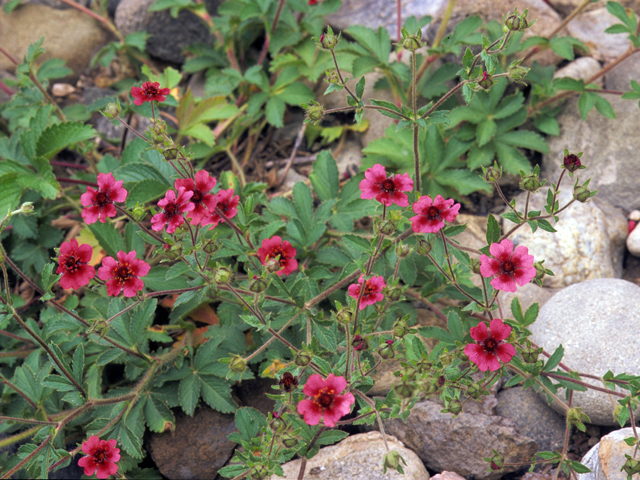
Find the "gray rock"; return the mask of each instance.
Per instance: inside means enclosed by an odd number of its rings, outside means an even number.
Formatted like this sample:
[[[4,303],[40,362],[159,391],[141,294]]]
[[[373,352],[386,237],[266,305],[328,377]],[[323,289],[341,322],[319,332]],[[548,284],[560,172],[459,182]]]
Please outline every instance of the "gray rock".
[[[545,260],[544,266],[554,272],[555,276],[546,276],[543,280],[543,285],[552,288],[559,288],[590,279],[597,278],[620,277],[622,272],[622,261],[627,228],[624,212],[613,209],[603,201],[592,200],[583,204],[577,201],[559,215],[560,221],[556,224],[552,220],[556,233],[547,232],[540,229],[533,234],[529,226],[521,227],[510,237],[514,244],[526,246],[536,261]],[[545,194],[531,195],[529,211],[540,210],[544,212]],[[559,197],[560,206],[567,204],[572,198],[572,187],[561,185],[561,193]],[[524,208],[526,196],[519,196],[516,206],[520,209]],[[515,224],[508,220],[504,220],[503,231],[509,231]]]
[[[343,30],[352,25],[363,25],[376,30],[381,26],[388,29],[392,41],[397,41],[397,29],[396,2],[391,2],[384,0],[345,0],[337,12],[326,17],[326,22],[339,30]],[[435,16],[447,4],[446,0],[404,0],[402,4],[402,20],[414,15],[418,19],[427,15]]]
[[[399,418],[385,422],[386,432],[396,437],[418,454],[427,467],[436,471],[451,470],[463,476],[475,475],[478,480],[492,480],[500,478],[504,474],[517,470],[520,467],[507,467],[503,472],[489,471],[483,458],[493,456],[492,448],[505,455],[505,463],[528,462],[536,451],[536,444],[533,440],[518,433],[513,421],[497,416],[489,416],[481,414],[472,415],[463,412],[455,418],[449,413],[440,413],[442,406],[430,401],[423,401],[416,404],[404,425]]]
[[[429,474],[416,454],[407,448],[393,436],[387,435],[386,439],[390,450],[399,452],[407,464],[402,466],[406,474],[402,475],[394,470],[387,470],[387,475],[383,474],[383,460],[386,450],[382,435],[376,431],[350,436],[336,445],[320,449],[319,453],[306,463],[305,478],[316,480],[349,480],[356,479],[377,480],[396,479],[419,480],[429,480]],[[286,462],[283,466],[285,480],[297,480],[300,469],[301,459]],[[270,480],[279,480],[283,478],[274,475]]]
[[[45,5],[22,5],[9,14],[0,9],[0,45],[21,62],[26,53],[29,45],[41,37],[45,37],[43,45],[46,51],[39,59],[39,62],[53,58],[59,58],[65,61],[67,66],[74,71],[76,76],[83,72],[89,65],[91,59],[100,48],[106,44],[109,39],[109,34],[102,28],[98,22],[87,15],[74,9],[64,11],[55,9]],[[15,65],[7,59],[4,55],[0,55],[0,68],[15,73]]]
[[[557,11],[564,16],[568,15],[582,3],[582,0],[549,0],[550,5]],[[606,7],[607,0],[597,0],[594,2],[589,3],[583,11],[590,11],[605,7]],[[637,12],[640,7],[640,3],[636,0],[623,0],[619,2],[624,6],[632,8]]]
[[[573,152],[583,151],[582,163],[588,167],[576,173],[583,182],[588,178],[592,178],[589,188],[598,191],[597,198],[607,200],[610,204],[630,210],[640,208],[640,196],[636,195],[640,188],[640,177],[632,173],[640,171],[640,137],[637,133],[640,129],[640,118],[637,101],[623,100],[616,96],[608,96],[607,100],[611,103],[617,115],[617,119],[613,120],[605,118],[593,110],[583,122],[577,108],[577,97],[565,104],[564,111],[557,117],[561,127],[561,135],[548,138],[551,153],[543,157],[543,176],[556,183],[566,148]]]
[[[625,454],[633,457],[635,453],[635,447],[629,446],[623,441],[625,438],[634,436],[633,429],[630,427],[612,432],[601,439],[599,443],[589,450],[582,459],[581,462],[592,470],[592,472],[578,475],[579,480],[627,480],[627,475],[620,470],[626,459]]]
[[[70,9],[75,8],[65,3],[60,0],[22,0],[21,5],[30,4],[39,4],[44,5],[60,10]],[[91,0],[72,0],[76,3],[84,7],[89,7]],[[12,0],[0,0],[0,6],[5,7],[3,6],[7,4]]]
[[[553,451],[557,449],[562,449],[565,431],[565,419],[548,406],[545,401],[539,398],[535,391],[531,388],[514,387],[503,390],[498,395],[498,404],[496,408],[497,415],[512,419],[515,423],[520,433],[536,441],[539,451]]]
[[[180,12],[177,18],[173,18],[167,10],[151,13],[147,10],[156,0],[122,0],[117,7],[115,17],[115,24],[124,36],[134,32],[145,31],[151,36],[147,39],[146,49],[149,54],[167,62],[180,63],[184,62],[185,58],[182,52],[187,46],[198,42],[211,43],[212,39],[208,29],[201,19],[191,12],[184,10]]]
[[[570,77],[576,79],[581,79],[585,81],[595,75],[601,68],[600,62],[591,57],[580,57],[555,72],[554,78]],[[602,78],[598,78],[594,83],[601,87],[603,86],[603,82]]]
[[[358,172],[361,165],[363,156],[361,143],[356,139],[346,140],[341,149],[336,153],[335,157],[340,177],[342,179],[345,173],[350,175]]]
[[[640,296],[640,287],[628,281],[617,279],[595,279],[576,284],[563,289],[551,298],[542,308],[536,322],[529,327],[532,333],[532,341],[541,346],[548,352],[553,352],[559,345],[563,345],[565,353],[562,362],[574,371],[600,376],[610,370],[616,374],[624,372],[636,375],[640,374],[637,338],[629,332],[636,332],[640,327],[640,311],[637,307],[637,300]],[[585,392],[574,392],[572,405],[582,408],[594,425],[615,425],[612,402],[608,395],[592,390]],[[584,381],[601,387],[601,382],[584,378]],[[553,403],[552,408],[559,412],[563,411],[561,406]],[[561,388],[559,398],[565,398]]]
[[[611,60],[623,54],[630,47],[630,41],[625,34],[608,34],[604,32],[609,26],[620,23],[619,19],[611,14],[604,8],[600,8],[595,10],[581,14],[569,23],[567,30],[570,35],[582,41],[589,49],[592,56],[598,60]]]
[[[636,54],[626,59],[621,63],[605,75],[604,80],[604,84],[607,89],[627,91],[631,89],[630,84],[631,79],[640,82],[640,57]],[[633,105],[638,106],[637,100],[627,102]]]
[[[176,416],[175,432],[152,433],[149,440],[149,449],[152,457],[158,468],[163,475],[173,480],[190,479],[196,478],[205,480],[209,479],[214,480],[217,476],[217,471],[224,466],[233,453],[236,444],[228,440],[227,436],[236,430],[233,416],[221,414],[208,408],[199,408],[192,417],[181,415]]]

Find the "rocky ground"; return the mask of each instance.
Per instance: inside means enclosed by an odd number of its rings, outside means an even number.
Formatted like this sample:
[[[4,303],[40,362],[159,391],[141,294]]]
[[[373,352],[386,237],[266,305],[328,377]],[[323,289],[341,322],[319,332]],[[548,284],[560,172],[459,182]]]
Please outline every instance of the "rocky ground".
[[[628,235],[628,213],[640,208],[640,118],[637,103],[609,97],[618,118],[612,121],[593,113],[584,122],[579,116],[576,100],[568,100],[558,118],[561,134],[549,139],[551,154],[531,159],[541,164],[544,177],[553,181],[557,178],[564,148],[585,152],[583,161],[593,179],[590,188],[600,190],[594,202],[573,205],[563,216],[555,234],[520,232],[513,239],[515,244],[526,244],[535,258],[543,258],[556,275],[545,279],[544,288],[531,284],[518,291],[524,308],[536,301],[542,305],[538,321],[531,327],[534,341],[552,352],[561,342],[565,349],[565,362],[577,371],[604,374],[608,369],[640,374],[637,337],[628,333],[640,330],[640,312],[635,304],[640,295],[640,241],[640,227]],[[453,419],[436,401],[420,401],[405,424],[394,419],[384,426],[392,449],[398,449],[407,461],[405,478],[453,480],[464,478],[482,480],[501,478],[534,480],[551,479],[554,471],[539,466],[532,474],[515,468],[501,473],[489,471],[482,457],[490,456],[492,447],[507,455],[507,463],[527,462],[535,451],[561,449],[564,441],[564,420],[556,405],[549,406],[537,393],[517,387],[493,391],[481,404],[467,403],[464,413]],[[52,92],[63,103],[90,102],[111,92],[107,86],[125,72],[89,69],[90,58],[112,38],[95,20],[54,0],[29,0],[9,15],[0,10],[0,44],[16,57],[23,57],[28,44],[44,35],[48,58],[63,58],[75,74]],[[150,434],[145,442],[153,463],[169,479],[212,479],[231,456],[236,445],[225,438],[233,429],[233,417],[202,408],[193,417],[177,416],[175,433]],[[111,0],[108,9],[121,33],[148,31],[148,51],[161,66],[183,62],[182,48],[194,42],[212,41],[199,20],[185,11],[174,20],[168,12],[146,13],[153,0]],[[581,475],[581,480],[622,479],[619,466],[631,449],[621,439],[631,435],[628,428],[621,431],[613,419],[611,399],[599,394],[576,393],[573,404],[581,406],[592,421],[585,432],[571,434],[569,451],[573,459],[582,459],[598,473]],[[382,475],[380,460],[383,450],[380,432],[352,430],[353,435],[337,445],[325,448],[307,465],[308,479],[401,478],[398,474]],[[571,23],[566,32],[588,43],[591,53],[565,65],[558,75],[586,78],[629,47],[624,35],[604,35],[605,28],[618,21],[605,11],[603,0],[591,3],[586,12]],[[255,177],[274,185],[301,125],[302,114],[290,116],[284,129],[269,132],[257,148]],[[392,38],[397,36],[394,13],[395,3],[384,0],[346,0],[342,10],[328,19],[338,30],[354,23],[389,27]],[[381,135],[392,119],[371,115],[367,132],[351,132],[338,144],[332,145],[342,175],[356,172],[362,160],[362,148]],[[487,212],[500,213],[503,206],[496,196],[476,195],[468,197],[459,220],[470,223],[463,240],[467,244],[483,246]],[[539,21],[527,35],[545,35],[555,28],[580,0],[524,0],[517,5]],[[510,0],[458,0],[452,16],[452,25],[471,13],[487,19],[498,19],[515,4]],[[628,90],[630,79],[640,80],[640,54],[608,73],[601,84],[607,90]],[[267,413],[273,407],[262,393],[269,390],[270,380],[240,384],[236,392],[239,402]],[[403,15],[433,15],[435,28],[443,14],[444,0],[408,0],[403,3]],[[290,188],[297,180],[305,180],[316,151],[302,147],[282,188]],[[393,365],[378,374],[377,395],[386,395],[393,379]],[[124,132],[95,116],[96,128],[110,138],[121,138]],[[544,64],[560,65],[562,59],[550,52],[533,58]],[[0,60],[0,79],[12,75],[12,65],[2,56]],[[298,459],[284,466],[287,478],[297,478]],[[79,469],[70,467],[54,478],[79,478]],[[518,194],[514,178],[505,181],[507,195]],[[338,106],[338,93],[325,99],[326,107]],[[640,13],[640,1],[628,0],[622,3]],[[194,92],[202,82],[197,76],[190,81]],[[216,168],[224,171],[229,165],[221,158]],[[218,6],[215,0],[206,3],[212,14]],[[570,197],[571,189],[566,186],[560,203]],[[369,74],[367,85],[373,85],[376,74]],[[424,322],[438,322],[424,312]],[[335,117],[336,125],[345,119]]]

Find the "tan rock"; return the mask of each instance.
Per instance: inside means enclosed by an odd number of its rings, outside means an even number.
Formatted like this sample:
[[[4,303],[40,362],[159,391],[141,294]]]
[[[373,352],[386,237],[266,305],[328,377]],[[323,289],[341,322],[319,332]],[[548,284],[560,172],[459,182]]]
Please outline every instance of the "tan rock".
[[[635,453],[635,447],[627,445],[623,439],[634,436],[633,428],[629,427],[615,431],[603,437],[582,459],[582,463],[593,471],[585,474],[578,475],[579,480],[623,480],[627,478],[626,474],[620,470],[626,459],[625,454],[633,457]]]
[[[60,58],[65,60],[67,66],[77,75],[87,68],[91,59],[97,52],[109,40],[109,34],[102,28],[98,22],[87,15],[76,10],[59,10],[43,5],[22,5],[9,14],[0,9],[0,45],[21,62],[29,45],[44,37],[43,47],[47,51],[39,58],[39,62],[52,58]],[[11,72],[15,72],[15,66],[3,54],[0,58],[0,68]]]
[[[443,472],[432,477],[433,480],[466,480],[465,478],[461,476],[454,472],[443,471]]]
[[[320,449],[319,453],[311,459],[307,461],[305,478],[316,480],[351,480],[355,479],[378,480],[394,479],[413,480],[427,480],[431,477],[416,454],[407,448],[393,436],[387,435],[386,439],[390,450],[399,452],[408,465],[403,465],[404,475],[394,471],[387,470],[387,474],[383,475],[383,458],[386,451],[382,435],[377,430],[368,433],[352,435],[336,445]],[[298,459],[286,463],[282,466],[285,480],[297,480],[302,460]],[[274,476],[269,480],[282,480],[282,477]]]

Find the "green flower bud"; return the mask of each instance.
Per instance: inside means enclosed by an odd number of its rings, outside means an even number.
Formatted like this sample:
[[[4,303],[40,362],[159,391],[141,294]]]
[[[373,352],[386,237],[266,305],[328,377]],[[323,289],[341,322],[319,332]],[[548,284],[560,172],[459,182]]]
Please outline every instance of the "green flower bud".
[[[33,202],[23,202],[20,208],[20,213],[26,216],[28,216],[34,213],[34,211]]]
[[[352,319],[353,312],[349,309],[345,307],[342,307],[336,314],[336,320],[340,323],[344,325],[346,325],[350,323]]]
[[[340,33],[336,36],[333,31],[329,26],[327,32],[321,35],[318,45],[322,48],[329,50],[333,50],[337,45],[339,43],[341,34]]]
[[[311,104],[306,109],[306,114],[308,121],[315,125],[321,121],[324,115],[324,109],[322,105],[312,100]]]
[[[396,247],[396,253],[398,257],[403,258],[407,257],[411,251],[411,247],[405,244],[401,244]]]
[[[287,448],[293,448],[299,444],[298,439],[290,433],[286,433],[281,436],[281,438],[282,444]]]
[[[332,84],[336,84],[340,83],[340,79],[339,76],[335,70],[331,69],[325,71],[326,78],[325,79],[326,82]]]
[[[436,392],[438,387],[434,379],[429,377],[425,377],[417,380],[416,384],[419,391],[426,396],[430,395]]]
[[[477,259],[471,258],[470,261],[470,267],[473,273],[476,274],[480,274],[480,272],[481,262]]]
[[[141,221],[146,215],[146,210],[144,206],[139,204],[140,203],[136,203],[132,210],[132,214],[136,221]]]
[[[384,359],[390,359],[394,358],[395,354],[395,352],[393,346],[393,341],[388,339],[385,343],[380,346],[378,350],[378,354]]]
[[[586,430],[586,425],[585,427],[584,422],[590,423],[589,417],[584,413],[580,407],[572,407],[567,413],[567,421],[569,424],[574,426],[583,432]]]
[[[528,340],[526,346],[526,347],[521,350],[522,357],[525,363],[534,364],[538,361],[538,357],[541,352],[542,354],[543,348],[534,348]]]
[[[490,183],[495,183],[501,178],[502,174],[502,167],[498,167],[497,163],[494,163],[494,165],[487,168],[483,167],[482,166],[483,174],[482,178],[487,182]]]
[[[445,348],[442,353],[440,359],[443,365],[449,365],[453,362],[454,358],[454,354],[450,352]]]
[[[421,238],[417,240],[416,252],[421,255],[425,255],[429,254],[432,248],[432,247],[431,243],[424,239]]]
[[[364,351],[368,349],[368,344],[367,340],[360,335],[355,335],[352,341],[352,347],[357,351]]]
[[[402,474],[404,473],[400,462],[406,466],[406,462],[399,452],[395,450],[391,450],[384,456],[383,465],[383,474],[386,474],[387,469],[395,470]]]
[[[219,247],[218,243],[214,240],[208,240],[203,246],[203,251],[208,254],[211,255],[217,252],[219,248]]]
[[[404,318],[397,320],[394,324],[392,331],[394,336],[398,338],[402,338],[411,332],[411,329]]]
[[[403,40],[402,47],[407,50],[413,52],[414,52],[422,47],[423,45],[422,41],[416,36],[409,36]]]
[[[415,386],[411,383],[407,381],[396,384],[394,387],[395,394],[400,398],[411,398],[415,391]]]
[[[529,9],[525,10],[523,14],[519,15],[516,7],[514,13],[505,18],[503,16],[504,26],[506,29],[505,33],[508,31],[516,32],[519,31],[523,31],[527,29],[535,23],[535,21],[530,23],[527,19],[528,10]]]
[[[640,473],[640,460],[637,460],[625,453],[626,460],[621,469],[623,471],[627,474],[629,478],[638,473]]]
[[[177,148],[173,147],[168,147],[163,150],[162,154],[167,161],[174,160],[178,157],[179,152]]]
[[[491,86],[495,83],[491,75],[487,73],[489,72],[484,71],[483,74],[483,78],[478,81],[478,85],[485,90],[489,90]]]
[[[493,456],[489,458],[485,458],[490,464],[492,470],[501,470],[504,464],[504,455],[499,454],[494,448],[493,451]]]
[[[537,282],[541,282],[544,278],[546,275],[546,271],[543,265],[541,264],[545,261],[543,259],[542,261],[536,262],[532,265],[534,266],[536,270],[536,274],[534,280]]]
[[[234,273],[230,269],[226,267],[217,267],[213,272],[213,279],[216,284],[226,284],[232,281],[234,277]]]
[[[402,294],[402,288],[396,286],[387,289],[387,295],[390,301],[397,301],[401,298]]]
[[[255,293],[261,293],[265,291],[268,285],[268,282],[262,277],[258,277],[255,274],[249,284],[249,290]]]
[[[274,418],[271,422],[270,424],[270,428],[275,432],[280,432],[284,431],[287,427],[287,423],[281,418],[279,416],[275,416],[275,414],[274,413]]]
[[[256,465],[251,468],[250,473],[249,475],[252,480],[262,480],[266,478],[269,474],[268,468],[263,465]]]
[[[229,364],[229,368],[231,372],[238,373],[243,373],[246,369],[246,362],[243,358],[239,356],[234,356],[231,360]]]
[[[121,112],[121,108],[118,100],[117,103],[108,103],[102,111],[101,113],[107,118],[112,119],[117,118]]]
[[[462,403],[457,399],[451,399],[446,405],[446,409],[447,411],[455,416],[461,413],[463,409]]]
[[[300,350],[294,357],[294,362],[297,366],[304,367],[308,365],[311,361],[312,359],[312,355],[308,351]]]
[[[591,196],[591,191],[585,186],[578,186],[574,188],[573,194],[573,198],[578,201],[582,203],[585,203],[592,195]]]
[[[394,221],[390,219],[380,220],[380,218],[376,218],[373,226],[375,232],[388,236],[394,233],[396,229],[396,225]]]
[[[468,386],[466,394],[471,398],[475,400],[479,399],[482,396],[483,392],[482,388],[477,384],[474,383]]]
[[[429,358],[423,358],[417,362],[416,365],[416,369],[421,372],[425,373],[430,371],[432,367],[432,363],[427,359]]]
[[[534,193],[542,186],[538,175],[534,174],[526,175],[522,178],[520,184],[520,188],[524,190],[529,192]]]

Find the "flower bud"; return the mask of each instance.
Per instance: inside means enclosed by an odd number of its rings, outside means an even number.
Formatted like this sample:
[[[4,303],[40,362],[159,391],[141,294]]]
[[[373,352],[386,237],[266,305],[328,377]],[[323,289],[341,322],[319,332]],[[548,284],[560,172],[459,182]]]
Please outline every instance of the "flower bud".
[[[276,273],[283,269],[280,263],[280,258],[279,254],[277,257],[273,257],[269,258],[265,261],[264,265],[266,269],[269,273]]]
[[[282,444],[287,448],[293,448],[298,445],[298,439],[290,433],[286,433],[281,436],[281,438]]]
[[[395,354],[395,352],[393,346],[393,341],[388,339],[385,343],[380,346],[378,350],[378,354],[385,360],[394,358]]]
[[[472,258],[470,260],[470,267],[473,273],[476,274],[480,274],[480,270],[481,264],[480,260]]]
[[[414,35],[415,36],[409,36],[403,40],[402,47],[407,50],[413,52],[414,52],[422,47],[423,45],[422,41],[418,37]]]
[[[294,362],[297,366],[304,367],[308,365],[311,362],[312,356],[308,351],[300,350],[294,357]]]
[[[352,347],[357,351],[364,351],[368,349],[368,344],[367,340],[360,335],[355,335],[352,341]]]
[[[287,424],[275,411],[273,415],[274,417],[270,424],[270,428],[275,432],[280,432],[284,431],[287,427]]]
[[[504,455],[500,455],[496,450],[493,450],[494,455],[490,458],[488,460],[490,464],[492,470],[501,470],[504,464]]]
[[[543,280],[546,275],[546,270],[542,264],[544,261],[543,259],[542,261],[536,262],[532,265],[534,266],[536,270],[536,274],[533,281],[540,282]]]
[[[481,387],[478,384],[474,383],[468,386],[466,394],[471,398],[475,400],[479,399],[482,395],[483,391]]]
[[[132,214],[136,221],[141,222],[139,221],[143,220],[146,215],[146,210],[144,206],[139,204],[140,203],[136,203],[132,210]]]
[[[349,309],[345,307],[342,307],[336,314],[336,320],[340,323],[344,325],[346,325],[350,323],[352,319],[352,316],[353,312]]]
[[[463,409],[462,403],[457,399],[451,399],[446,405],[446,409],[447,411],[455,416],[461,413]]]
[[[23,202],[20,208],[20,213],[26,216],[33,214],[34,212],[33,202]]]
[[[396,394],[399,398],[411,398],[415,391],[415,387],[412,383],[407,381],[404,381],[394,385],[394,390]]]
[[[162,152],[162,154],[167,161],[175,160],[178,156],[179,152],[177,148],[173,147],[166,147]]]
[[[298,386],[298,378],[289,372],[285,372],[282,377],[279,381],[279,385],[281,389],[285,392],[289,393],[295,390]]]
[[[521,353],[523,359],[525,363],[534,364],[538,361],[538,357],[540,353],[542,353],[543,348],[535,348],[531,346],[530,342],[527,342],[527,347],[523,348]]]
[[[406,462],[397,450],[392,450],[384,455],[383,466],[383,474],[386,474],[387,468],[393,470],[403,473],[402,468],[400,464],[401,462],[406,466]]]
[[[478,81],[478,85],[485,90],[489,90],[491,86],[495,83],[491,75],[487,73],[489,72],[484,71],[483,74],[482,79]]]
[[[585,186],[576,186],[574,189],[573,194],[573,198],[578,201],[582,203],[585,203],[592,195],[591,196],[591,191]]]
[[[407,257],[411,251],[411,249],[408,245],[404,244],[403,244],[396,246],[396,253],[398,257],[403,258]]]
[[[332,69],[325,71],[326,78],[325,79],[326,82],[332,84],[336,84],[340,83],[340,79],[336,71]]]
[[[402,288],[398,286],[393,286],[395,287],[388,288],[387,291],[387,297],[392,301],[397,301],[401,298],[402,294]]]
[[[121,108],[118,100],[117,103],[108,103],[105,107],[101,113],[107,118],[112,119],[117,118],[121,112]]]
[[[493,166],[487,167],[482,167],[483,173],[483,178],[486,182],[491,183],[495,183],[501,178],[502,174],[502,167],[498,167],[496,162]]]
[[[249,284],[249,290],[255,293],[261,293],[265,291],[268,285],[267,281],[262,277],[258,277],[255,274]]]
[[[392,331],[394,336],[398,338],[402,338],[411,332],[411,330],[404,318],[397,320],[394,324]]]
[[[253,465],[255,466],[251,467],[249,475],[252,480],[262,480],[266,478],[269,474],[269,472],[266,466],[262,465]]]
[[[426,240],[422,238],[421,238],[417,240],[416,252],[421,255],[425,255],[429,254],[432,248],[432,247],[431,243]]]
[[[426,372],[430,371],[432,367],[432,363],[430,362],[428,358],[423,358],[417,362],[416,365],[416,369],[421,372]]]
[[[385,235],[392,235],[396,229],[396,225],[394,221],[390,219],[382,220],[376,218],[373,226],[375,232]]]
[[[418,379],[416,383],[418,390],[426,396],[430,395],[436,392],[438,387],[436,383],[433,378],[428,377]]]
[[[567,150],[564,158],[562,167],[571,173],[572,173],[582,168],[580,157],[582,153],[581,151],[579,154],[569,154]]]
[[[519,64],[524,60],[522,59],[512,62],[508,69],[508,75],[510,80],[520,83],[526,76],[531,68],[523,67]]]
[[[243,373],[246,369],[246,362],[243,358],[239,356],[234,356],[231,360],[229,364],[229,368],[231,372],[238,373]]]
[[[450,352],[445,348],[442,353],[440,357],[440,359],[443,365],[449,365],[453,362],[454,358],[454,354]]]
[[[542,185],[539,178],[538,174],[530,174],[522,177],[520,184],[520,188],[531,193],[535,193]]]
[[[165,122],[161,120],[157,120],[155,124],[152,126],[150,130],[152,134],[156,135],[158,137],[162,137],[167,134],[167,130]]]
[[[532,26],[535,21],[530,23],[527,19],[528,9],[524,11],[524,13],[519,15],[516,7],[514,13],[505,18],[503,16],[504,27],[506,27],[506,31],[503,27],[504,32],[510,31],[516,32],[519,31],[523,31]]]
[[[204,252],[210,255],[214,254],[218,251],[219,247],[218,243],[214,240],[209,240],[202,247]]]
[[[216,284],[224,284],[228,283],[233,280],[234,274],[229,268],[225,267],[217,267],[213,272],[213,279]]]
[[[446,377],[445,379],[444,375],[441,375],[436,379],[436,383],[438,388],[441,388],[445,385],[446,381]]]
[[[308,120],[315,125],[321,121],[324,115],[324,109],[322,105],[316,102],[312,101],[311,105],[307,106],[306,111],[306,115]]]
[[[569,424],[574,426],[583,432],[586,430],[586,425],[585,427],[584,422],[590,423],[589,417],[584,413],[580,407],[572,407],[567,413],[567,421]]]
[[[628,478],[630,478],[637,473],[640,473],[640,460],[637,460],[625,453],[626,460],[621,469],[623,471],[627,474]]]
[[[333,30],[328,26],[326,34],[322,34],[319,42],[319,46],[327,50],[332,50],[336,47],[339,42],[340,38],[340,33],[336,36],[333,32]]]

